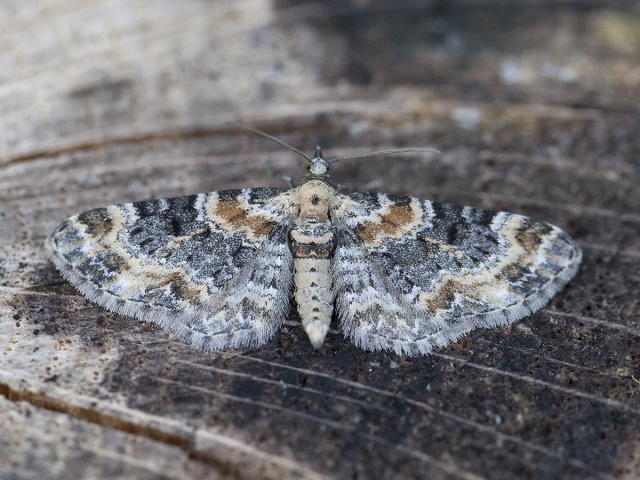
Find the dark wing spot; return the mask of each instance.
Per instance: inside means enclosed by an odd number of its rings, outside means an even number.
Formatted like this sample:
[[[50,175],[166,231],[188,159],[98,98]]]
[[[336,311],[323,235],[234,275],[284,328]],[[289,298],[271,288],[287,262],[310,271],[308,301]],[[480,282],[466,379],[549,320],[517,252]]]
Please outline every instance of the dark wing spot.
[[[177,237],[181,235],[182,230],[182,226],[180,221],[178,218],[172,217],[171,220],[172,231],[173,235]]]

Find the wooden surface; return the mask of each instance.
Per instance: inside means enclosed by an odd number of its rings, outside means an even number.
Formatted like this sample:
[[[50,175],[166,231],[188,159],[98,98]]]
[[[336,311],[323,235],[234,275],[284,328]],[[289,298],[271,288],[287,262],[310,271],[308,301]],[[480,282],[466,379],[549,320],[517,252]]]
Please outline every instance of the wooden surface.
[[[526,2],[527,8],[497,1],[411,2],[354,1],[316,2],[120,0],[33,2],[6,0],[0,6],[0,444],[0,479],[57,478],[249,478],[430,479],[571,478],[633,479],[640,475],[640,114],[640,6],[638,2]],[[277,336],[263,348],[204,354],[194,350],[155,327],[108,312],[89,303],[61,278],[44,254],[43,241],[56,225],[72,214],[106,204],[246,186],[286,186],[279,174],[300,178],[301,162],[274,144],[224,129],[227,119],[250,123],[310,153],[319,142],[330,156],[410,145],[438,147],[443,155],[345,162],[335,166],[334,180],[351,188],[385,191],[528,214],[560,226],[576,239],[586,254],[579,276],[540,312],[513,326],[479,331],[427,357],[411,358],[364,352],[349,344],[334,326],[321,353],[312,349],[294,313]]]

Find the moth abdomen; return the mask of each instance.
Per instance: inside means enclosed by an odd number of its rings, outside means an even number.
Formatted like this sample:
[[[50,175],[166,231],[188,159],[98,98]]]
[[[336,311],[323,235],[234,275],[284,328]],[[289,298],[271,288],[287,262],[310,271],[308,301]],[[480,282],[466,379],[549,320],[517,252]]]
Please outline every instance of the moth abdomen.
[[[321,347],[329,328],[333,312],[333,305],[332,282],[330,272],[330,259],[302,258],[294,258],[294,283],[295,289],[294,296],[302,322],[312,344],[316,349]]]
[[[335,232],[328,221],[318,222],[306,218],[290,231],[290,245],[294,259],[294,296],[302,322],[312,344],[316,349],[321,347],[329,328],[333,312],[333,305],[332,282],[330,270],[331,259],[336,245]]]

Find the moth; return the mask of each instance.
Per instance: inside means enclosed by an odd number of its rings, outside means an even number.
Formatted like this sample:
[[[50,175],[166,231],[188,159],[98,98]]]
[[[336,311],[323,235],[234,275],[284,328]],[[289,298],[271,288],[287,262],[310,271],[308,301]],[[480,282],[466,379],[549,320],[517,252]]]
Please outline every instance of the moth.
[[[334,315],[346,337],[365,350],[391,350],[401,355],[419,355],[444,346],[476,328],[510,324],[541,308],[576,275],[582,256],[579,246],[558,227],[517,214],[454,205],[404,196],[370,192],[339,193],[330,180],[329,166],[337,161],[371,155],[423,150],[410,148],[325,160],[319,147],[313,158],[275,138],[248,127],[244,127],[293,151],[309,162],[309,169],[299,186],[286,191],[274,188],[248,188],[106,206],[75,215],[60,225],[46,241],[46,250],[63,276],[92,301],[113,311],[154,323],[176,334],[185,342],[203,350],[257,346],[266,343],[282,325],[294,302],[312,346],[322,347]]]

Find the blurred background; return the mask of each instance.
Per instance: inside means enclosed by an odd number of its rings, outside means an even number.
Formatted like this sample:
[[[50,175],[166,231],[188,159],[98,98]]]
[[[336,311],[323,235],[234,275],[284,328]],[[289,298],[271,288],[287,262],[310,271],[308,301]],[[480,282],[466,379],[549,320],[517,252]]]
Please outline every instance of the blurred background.
[[[0,394],[0,478],[543,478],[637,478],[640,474],[640,163],[640,1],[377,0],[309,1],[271,0],[2,1],[0,8]],[[95,307],[63,280],[45,256],[43,239],[68,216],[101,205],[242,187],[287,186],[281,176],[302,177],[301,160],[272,143],[225,126],[234,120],[259,128],[310,154],[319,143],[328,157],[410,146],[436,147],[443,154],[357,160],[335,164],[333,180],[349,189],[371,189],[525,214],[556,224],[576,238],[586,256],[579,276],[543,310],[513,326],[477,331],[431,356],[410,359],[358,350],[334,327],[321,354],[311,349],[294,311],[281,333],[261,349],[203,354],[158,329]]]

